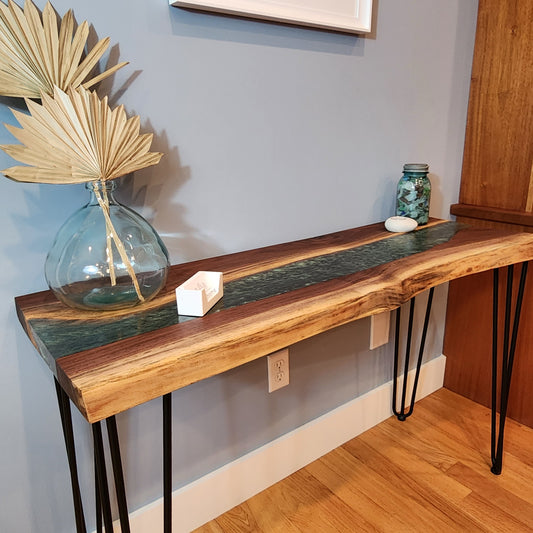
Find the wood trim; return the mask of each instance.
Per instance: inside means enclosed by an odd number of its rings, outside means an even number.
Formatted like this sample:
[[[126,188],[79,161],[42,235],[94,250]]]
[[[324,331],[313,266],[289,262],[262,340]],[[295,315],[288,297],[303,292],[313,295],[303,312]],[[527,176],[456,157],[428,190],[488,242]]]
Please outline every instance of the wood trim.
[[[533,212],[522,212],[499,208],[486,206],[482,206],[459,203],[451,206],[450,211],[452,215],[491,221],[524,226],[533,226]]]

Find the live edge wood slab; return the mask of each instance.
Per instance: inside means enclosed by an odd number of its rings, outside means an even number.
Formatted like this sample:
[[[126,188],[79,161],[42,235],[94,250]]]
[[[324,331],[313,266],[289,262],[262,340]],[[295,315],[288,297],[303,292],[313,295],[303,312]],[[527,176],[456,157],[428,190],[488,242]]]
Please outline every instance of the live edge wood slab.
[[[77,311],[64,306],[48,291],[14,298],[19,318],[29,337],[64,389],[88,421],[95,422],[195,382],[223,372],[330,329],[372,314],[394,309],[424,290],[459,277],[533,259],[533,235],[471,228],[453,222],[431,219],[428,225],[406,234],[391,234],[379,223],[322,236],[173,266],[165,288],[153,301],[132,310],[102,313]],[[174,289],[200,269],[224,272],[224,297],[206,316],[198,318],[177,315]]]

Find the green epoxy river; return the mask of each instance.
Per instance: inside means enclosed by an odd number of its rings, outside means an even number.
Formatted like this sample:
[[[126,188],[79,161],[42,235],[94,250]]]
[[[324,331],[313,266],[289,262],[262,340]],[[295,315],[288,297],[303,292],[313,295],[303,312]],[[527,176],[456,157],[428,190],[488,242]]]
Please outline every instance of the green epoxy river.
[[[357,247],[300,261],[252,275],[224,284],[224,296],[210,312],[211,313],[278,295],[318,283],[349,275],[421,252],[448,241],[457,233],[461,226],[453,222],[447,222],[409,233],[396,235],[386,239]],[[110,322],[97,320],[89,323],[73,320],[53,321],[40,319],[29,321],[43,353],[54,359],[84,350],[90,349],[189,320],[202,318],[181,316],[177,314],[176,302],[159,308],[140,312]]]

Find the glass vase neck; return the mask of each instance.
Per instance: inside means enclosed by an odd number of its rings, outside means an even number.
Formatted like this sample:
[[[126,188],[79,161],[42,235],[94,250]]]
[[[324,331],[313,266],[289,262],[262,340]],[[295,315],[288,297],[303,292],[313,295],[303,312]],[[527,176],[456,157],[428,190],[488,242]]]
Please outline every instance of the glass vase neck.
[[[94,192],[100,191],[101,192],[105,190],[107,192],[112,192],[117,188],[117,184],[115,180],[98,180],[94,181],[86,182],[85,186],[89,191]]]
[[[118,203],[114,197],[114,192],[117,187],[117,183],[113,180],[102,181],[104,180],[99,180],[97,181],[92,181],[85,184],[86,189],[91,192],[91,197],[89,201],[90,206],[103,202],[105,204],[113,204]]]

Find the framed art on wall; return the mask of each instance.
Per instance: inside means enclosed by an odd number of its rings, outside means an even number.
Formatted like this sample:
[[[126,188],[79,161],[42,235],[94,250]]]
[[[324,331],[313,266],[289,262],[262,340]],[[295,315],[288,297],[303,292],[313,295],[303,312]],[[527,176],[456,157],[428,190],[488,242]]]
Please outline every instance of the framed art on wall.
[[[267,20],[351,33],[368,33],[371,29],[371,22],[372,0],[231,0],[170,0],[170,5],[186,8]]]

